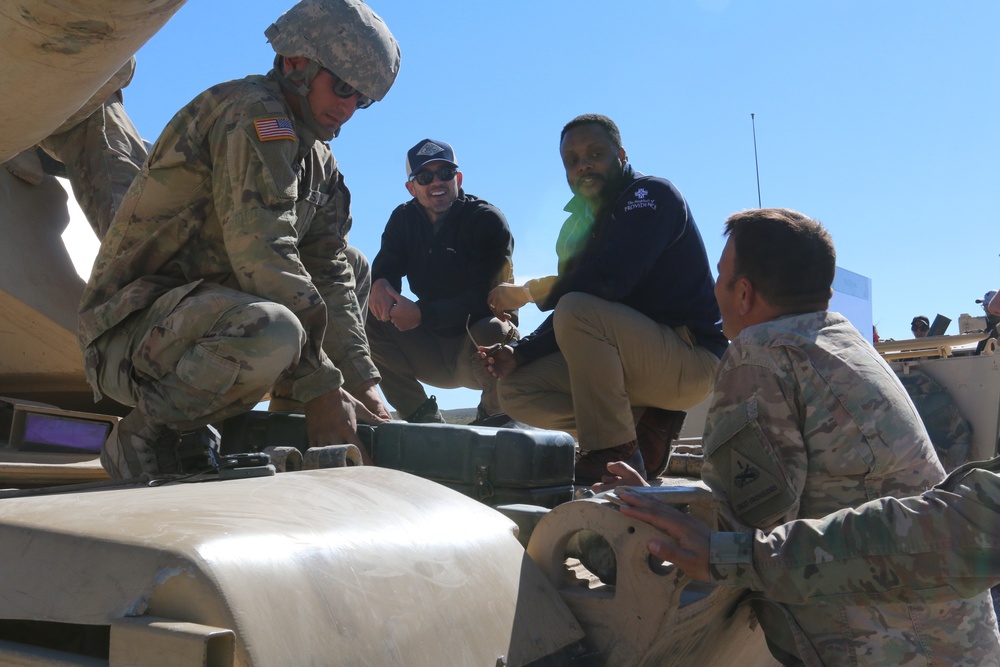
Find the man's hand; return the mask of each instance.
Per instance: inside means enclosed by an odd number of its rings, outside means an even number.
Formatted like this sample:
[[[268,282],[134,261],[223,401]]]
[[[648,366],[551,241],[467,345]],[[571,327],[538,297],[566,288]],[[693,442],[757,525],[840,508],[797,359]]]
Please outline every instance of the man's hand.
[[[379,419],[357,399],[343,389],[339,388],[311,400],[304,404],[307,438],[310,447],[319,447],[342,444],[354,444],[359,448],[364,465],[372,465],[373,461],[367,449],[361,441],[356,432],[358,420],[368,423],[378,423]]]
[[[512,347],[508,345],[497,344],[489,347],[479,346],[479,356],[487,370],[495,377],[499,379],[511,374],[519,366],[519,362]]]
[[[595,493],[599,493],[620,487],[627,486],[650,486],[640,473],[623,461],[615,461],[607,463],[608,474],[602,475],[602,482],[593,485],[592,489]]]
[[[394,306],[399,295],[392,287],[390,283],[384,278],[380,278],[373,283],[370,290],[369,303],[369,308],[371,312],[379,321],[384,322],[390,321],[390,309]]]
[[[492,289],[488,295],[487,300],[488,306],[496,317],[502,321],[507,321],[511,319],[511,315],[507,311],[513,310],[521,307],[528,303],[529,301],[524,287],[511,283],[501,283]]]
[[[641,497],[623,488],[616,492],[618,497],[628,505],[620,507],[623,515],[646,522],[665,533],[671,539],[663,540],[650,540],[647,545],[649,552],[662,560],[674,563],[689,576],[699,581],[710,582],[709,552],[711,531],[705,524],[689,515],[684,514],[669,505],[647,497]]]
[[[422,316],[419,306],[411,300],[403,296],[399,295],[395,305],[390,309],[389,313],[391,321],[399,331],[407,331],[415,328],[421,324]]]
[[[381,395],[377,388],[377,380],[369,380],[356,388],[352,393],[377,419],[371,422],[366,422],[362,419],[359,420],[366,423],[376,424],[391,420],[389,411],[382,399]]]

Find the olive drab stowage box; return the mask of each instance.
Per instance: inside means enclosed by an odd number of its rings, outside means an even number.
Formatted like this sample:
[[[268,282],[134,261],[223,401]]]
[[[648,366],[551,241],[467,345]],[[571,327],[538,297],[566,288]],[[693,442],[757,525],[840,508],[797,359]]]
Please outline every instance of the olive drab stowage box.
[[[369,448],[376,465],[403,471],[440,483],[492,506],[508,504],[532,504],[550,508],[572,499],[574,474],[575,446],[573,439],[564,432],[535,429],[515,429],[442,424],[416,424],[394,421],[375,426],[359,425],[358,433],[363,443]],[[304,416],[300,414],[262,411],[253,411],[225,420],[222,429],[221,454],[259,452],[270,446],[294,446],[304,452],[308,449]]]
[[[521,503],[552,507],[572,499],[575,456],[575,446],[572,437],[563,432],[537,429],[519,429],[480,427],[443,424],[411,424],[403,422],[390,422],[376,426],[372,455],[376,465],[404,471],[438,482],[492,506]]]
[[[262,452],[266,447],[277,446],[297,447],[304,454],[309,448],[306,430],[305,416],[300,413],[254,410],[227,419],[222,423],[221,432],[220,453],[224,455]],[[373,427],[359,423],[357,433],[365,445],[371,446]]]

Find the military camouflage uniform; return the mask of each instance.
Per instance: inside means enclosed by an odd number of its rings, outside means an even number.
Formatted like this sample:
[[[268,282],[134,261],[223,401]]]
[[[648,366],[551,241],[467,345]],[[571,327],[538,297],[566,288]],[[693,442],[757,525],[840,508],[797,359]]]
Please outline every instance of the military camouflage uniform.
[[[75,196],[98,239],[103,239],[128,189],[146,158],[146,147],[123,107],[121,88],[127,86],[134,73],[136,59],[132,58],[80,109],[40,144],[47,153],[64,164]]]
[[[795,604],[818,602],[829,604],[867,605],[884,601],[923,603],[975,596],[1000,580],[1000,457],[986,463],[971,463],[952,473],[943,483],[919,496],[904,499],[886,498],[869,502],[854,510],[843,510],[819,520],[789,522],[768,533],[760,532],[712,533],[713,577],[721,583],[762,591],[768,599]]]
[[[171,120],[130,189],[101,248],[82,301],[79,336],[88,377],[96,392],[137,407],[149,418],[175,429],[189,429],[251,408],[277,379],[274,394],[304,403],[343,385],[349,391],[379,375],[370,359],[352,272],[344,253],[350,224],[349,193],[328,146],[297,122],[273,73],[217,85],[194,99]]]
[[[842,316],[828,311],[786,317],[747,328],[735,339],[721,362],[706,428],[703,477],[721,502],[724,526],[768,529],[795,518],[816,518],[884,496],[908,496],[927,490],[945,475],[912,403],[885,362]],[[876,606],[782,605],[761,597],[752,602],[774,655],[789,664],[825,665],[981,665],[1000,656],[1000,640],[989,595],[982,594],[970,599],[917,604],[887,603]]]

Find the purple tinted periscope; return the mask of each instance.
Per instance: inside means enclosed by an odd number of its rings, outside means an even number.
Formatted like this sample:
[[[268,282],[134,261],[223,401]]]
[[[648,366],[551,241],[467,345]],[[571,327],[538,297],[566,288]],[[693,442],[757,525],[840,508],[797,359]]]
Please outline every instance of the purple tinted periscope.
[[[54,447],[99,452],[108,436],[111,425],[106,422],[74,419],[49,415],[27,414],[23,438],[23,445],[46,445]]]

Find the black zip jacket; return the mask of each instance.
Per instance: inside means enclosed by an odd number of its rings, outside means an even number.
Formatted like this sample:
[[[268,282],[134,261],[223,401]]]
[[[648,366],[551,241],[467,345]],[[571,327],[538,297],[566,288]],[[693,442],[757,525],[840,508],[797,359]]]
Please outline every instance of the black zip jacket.
[[[410,290],[416,297],[421,313],[421,325],[441,335],[456,335],[464,332],[467,316],[473,321],[492,316],[487,304],[487,294],[497,283],[513,280],[512,269],[513,238],[504,215],[492,204],[460,190],[458,197],[435,230],[417,201],[413,199],[397,207],[390,216],[382,236],[381,247],[372,264],[372,280],[386,279],[397,291],[401,290],[402,278],[406,276]]]

